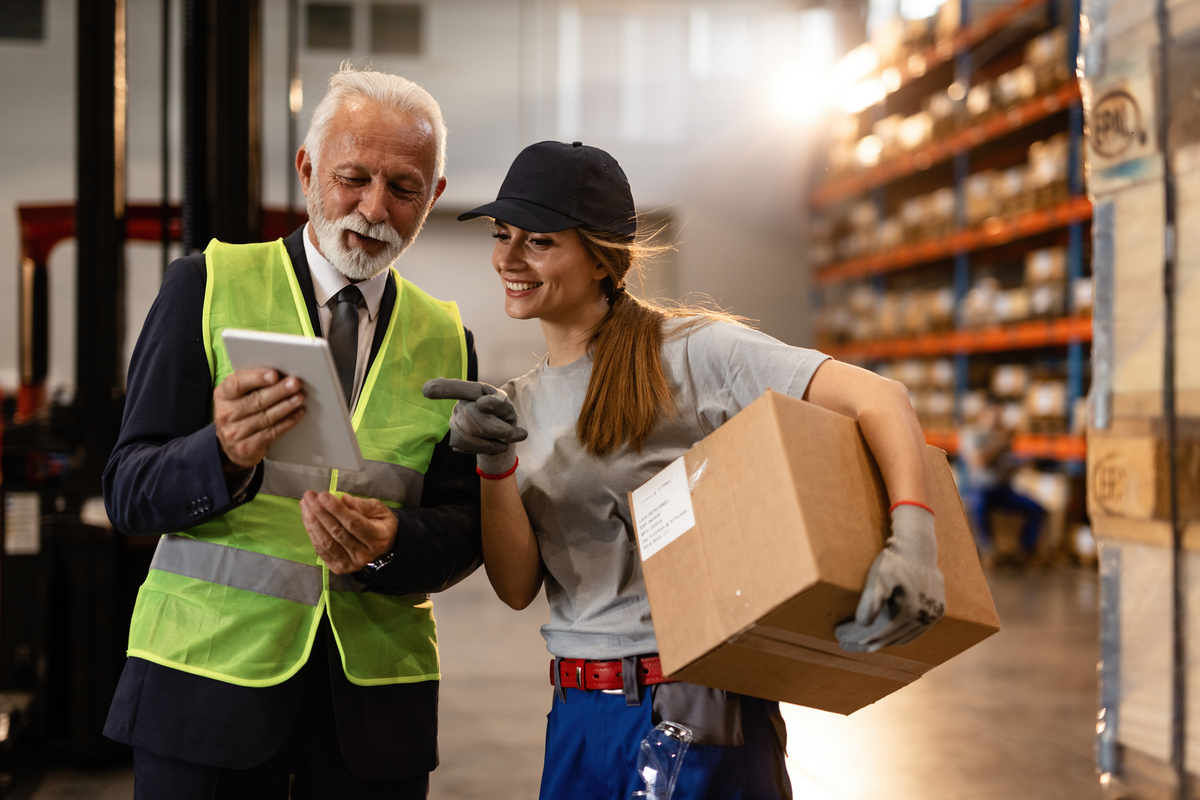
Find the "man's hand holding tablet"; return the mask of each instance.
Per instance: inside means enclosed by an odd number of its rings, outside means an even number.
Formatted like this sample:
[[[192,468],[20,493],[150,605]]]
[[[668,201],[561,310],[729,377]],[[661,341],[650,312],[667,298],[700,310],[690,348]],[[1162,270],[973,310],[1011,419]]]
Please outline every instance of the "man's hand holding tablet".
[[[221,335],[235,372],[221,384],[231,383],[225,395],[238,404],[229,408],[227,433],[237,437],[221,443],[234,464],[251,467],[264,458],[299,469],[307,467],[359,471],[364,464],[345,398],[327,341],[321,338],[256,331],[225,329]],[[300,400],[292,399],[299,392]]]
[[[237,474],[253,468],[265,457],[268,447],[282,435],[297,425],[304,415],[304,393],[297,377],[281,378],[275,370],[260,368],[237,370],[225,378],[214,391],[213,414],[217,437],[221,450],[224,470],[228,474]]]

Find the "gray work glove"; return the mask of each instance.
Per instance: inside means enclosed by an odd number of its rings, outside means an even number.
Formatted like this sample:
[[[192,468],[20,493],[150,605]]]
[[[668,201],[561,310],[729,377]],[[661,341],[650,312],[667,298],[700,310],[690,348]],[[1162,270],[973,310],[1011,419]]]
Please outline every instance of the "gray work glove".
[[[509,445],[527,439],[527,431],[517,426],[517,414],[506,393],[486,383],[442,378],[428,380],[423,387],[424,397],[431,399],[458,399],[450,419],[450,447],[459,452],[476,454],[478,469],[486,475],[501,475],[512,469],[516,462],[516,452]]]
[[[937,543],[934,530],[934,514],[925,507],[901,503],[891,511],[892,535],[870,569],[854,620],[837,625],[836,633],[840,646],[848,652],[873,652],[885,647],[910,643],[937,622],[944,615],[945,605],[944,579],[937,565]]]

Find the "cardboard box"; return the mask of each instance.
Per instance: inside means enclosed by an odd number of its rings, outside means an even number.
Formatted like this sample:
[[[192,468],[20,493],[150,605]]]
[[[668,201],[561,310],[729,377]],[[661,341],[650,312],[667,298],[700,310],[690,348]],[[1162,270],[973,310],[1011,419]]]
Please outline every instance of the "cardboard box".
[[[672,677],[713,687],[848,714],[909,684],[930,669],[997,632],[999,622],[944,452],[927,448],[939,545],[939,566],[945,576],[947,611],[941,622],[913,643],[875,653],[846,654],[836,643],[835,625],[853,616],[868,570],[883,546],[888,504],[880,477],[854,420],[770,390],[630,496],[663,668]]]
[[[1166,440],[1157,436],[1131,437],[1110,436],[1092,430],[1088,440],[1087,469],[1088,482],[1087,501],[1089,514],[1094,517],[1104,516],[1137,519],[1170,519],[1169,461]],[[1180,517],[1185,520],[1200,518],[1200,441],[1184,438],[1177,443],[1178,498]]]
[[[1042,380],[1040,381],[1031,381],[1025,397],[1026,410],[1029,417],[1046,417],[1065,418],[1067,414],[1067,390],[1065,381],[1056,381]]]
[[[1035,284],[1062,281],[1066,279],[1066,250],[1061,246],[1028,251],[1025,256],[1025,284]]]
[[[1023,364],[997,365],[993,370],[991,378],[991,388],[994,395],[1003,398],[1024,396],[1029,386],[1031,377],[1029,367]]]

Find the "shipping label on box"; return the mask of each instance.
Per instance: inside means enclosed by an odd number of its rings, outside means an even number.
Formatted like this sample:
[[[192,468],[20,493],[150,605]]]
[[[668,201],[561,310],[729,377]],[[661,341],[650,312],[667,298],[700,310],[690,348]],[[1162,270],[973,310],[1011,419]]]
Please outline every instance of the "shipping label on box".
[[[639,549],[644,559],[651,556],[694,527],[695,519],[688,484],[688,477],[682,456],[672,463],[640,488],[631,493],[632,502],[635,512]]]
[[[770,390],[629,497],[663,668],[675,678],[708,686],[846,714],[878,700],[997,631],[999,623],[944,452],[928,447],[927,463],[939,545],[939,566],[945,576],[947,612],[942,621],[913,643],[875,653],[846,653],[837,645],[834,626],[853,616],[868,570],[882,548],[888,520],[888,501],[879,475],[854,420]],[[685,499],[685,486],[694,523],[683,531]]]

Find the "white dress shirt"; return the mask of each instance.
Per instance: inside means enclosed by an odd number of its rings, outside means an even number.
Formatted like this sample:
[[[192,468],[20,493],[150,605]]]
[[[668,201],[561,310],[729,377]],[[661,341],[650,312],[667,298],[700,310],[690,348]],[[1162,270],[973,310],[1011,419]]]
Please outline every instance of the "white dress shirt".
[[[365,377],[366,370],[389,269],[368,280],[355,284],[362,294],[365,301],[358,307],[359,317],[358,344],[350,409],[355,408]],[[310,238],[309,225],[306,223],[303,239],[306,255],[310,269],[322,335],[328,337],[332,316],[331,300],[345,287],[351,284],[350,280],[335,268],[318,250]]]

